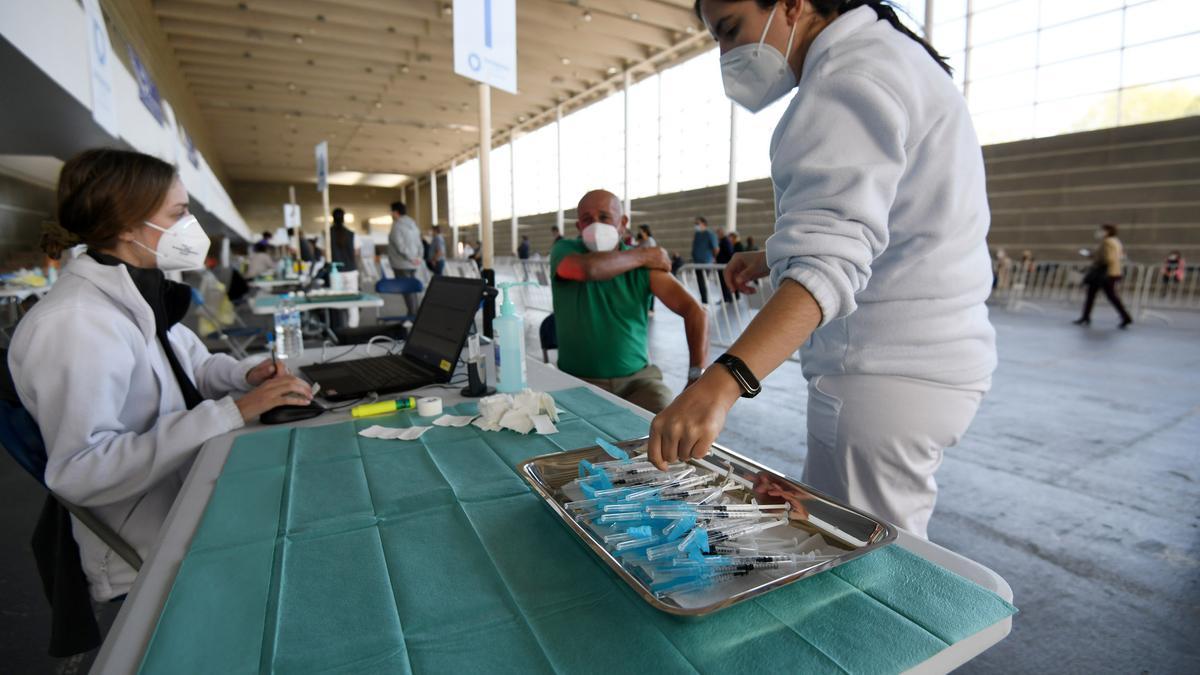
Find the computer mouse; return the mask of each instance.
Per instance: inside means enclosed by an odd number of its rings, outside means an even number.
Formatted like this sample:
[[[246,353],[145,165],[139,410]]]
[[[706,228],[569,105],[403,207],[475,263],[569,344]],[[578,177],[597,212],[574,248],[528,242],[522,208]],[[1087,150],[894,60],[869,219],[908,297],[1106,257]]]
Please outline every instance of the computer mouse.
[[[269,425],[297,422],[315,417],[325,412],[326,408],[317,402],[313,401],[306,405],[283,405],[264,412],[259,419],[262,424]]]

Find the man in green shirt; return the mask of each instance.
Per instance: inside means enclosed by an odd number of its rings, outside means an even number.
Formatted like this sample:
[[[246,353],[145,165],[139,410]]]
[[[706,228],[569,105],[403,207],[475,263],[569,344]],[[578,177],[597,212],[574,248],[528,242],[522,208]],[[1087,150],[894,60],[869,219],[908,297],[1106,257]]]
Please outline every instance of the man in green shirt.
[[[707,357],[707,313],[670,273],[670,257],[659,247],[630,248],[621,243],[626,240],[628,219],[618,198],[610,192],[598,190],[587,193],[578,204],[576,225],[581,237],[559,239],[551,250],[552,287],[559,351],[558,368],[657,414],[675,398],[673,392],[663,383],[661,370],[649,363],[647,355],[647,329],[649,304],[653,296],[684,319],[690,357],[689,384],[700,376]]]

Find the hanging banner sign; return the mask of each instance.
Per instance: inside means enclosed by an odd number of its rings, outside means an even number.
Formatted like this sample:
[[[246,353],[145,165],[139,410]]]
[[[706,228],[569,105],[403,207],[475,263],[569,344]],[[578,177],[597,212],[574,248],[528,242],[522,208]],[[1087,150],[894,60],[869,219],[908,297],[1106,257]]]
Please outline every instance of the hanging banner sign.
[[[134,75],[138,85],[139,97],[143,104],[160,125],[165,124],[165,117],[161,97],[155,84],[144,64],[140,59],[133,47],[129,45],[128,52],[134,71]]]
[[[86,31],[90,66],[93,119],[113,137],[119,137],[116,102],[112,71],[113,55],[106,26],[98,0],[82,0],[85,11]]]
[[[328,181],[328,145],[327,141],[323,141],[315,146],[316,172],[317,192],[323,192],[327,189]]]
[[[517,93],[516,10],[515,0],[454,0],[453,11],[454,66],[456,74],[487,84],[513,94]]]

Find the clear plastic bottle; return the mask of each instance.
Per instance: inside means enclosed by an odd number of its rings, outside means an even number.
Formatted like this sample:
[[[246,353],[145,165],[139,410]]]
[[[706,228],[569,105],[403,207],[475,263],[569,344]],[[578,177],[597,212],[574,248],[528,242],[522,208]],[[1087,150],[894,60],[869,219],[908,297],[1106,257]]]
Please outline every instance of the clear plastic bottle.
[[[517,313],[510,297],[510,289],[515,286],[530,285],[538,285],[533,282],[504,282],[496,285],[504,293],[500,316],[495,318],[494,325],[497,341],[497,364],[498,378],[497,391],[504,393],[518,393],[526,388],[526,372],[523,316]]]
[[[275,329],[275,343],[278,350],[277,357],[281,359],[297,358],[302,355],[304,350],[301,317],[300,311],[289,294],[279,296],[279,303],[274,313]]]

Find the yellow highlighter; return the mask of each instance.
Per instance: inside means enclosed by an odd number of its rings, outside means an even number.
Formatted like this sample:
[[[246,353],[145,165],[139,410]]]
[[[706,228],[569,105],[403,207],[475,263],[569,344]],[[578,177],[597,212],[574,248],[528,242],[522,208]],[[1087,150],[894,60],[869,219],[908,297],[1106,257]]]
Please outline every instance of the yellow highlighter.
[[[395,400],[383,401],[357,406],[351,409],[351,417],[358,418],[372,416],[390,413],[398,410],[416,408],[416,401],[415,397],[406,397]]]

